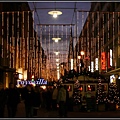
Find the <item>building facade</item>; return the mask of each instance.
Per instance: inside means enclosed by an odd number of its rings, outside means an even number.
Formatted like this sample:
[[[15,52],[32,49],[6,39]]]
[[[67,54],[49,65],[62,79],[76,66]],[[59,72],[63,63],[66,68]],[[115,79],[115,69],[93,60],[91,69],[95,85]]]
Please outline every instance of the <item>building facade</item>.
[[[85,52],[85,55],[81,57],[84,61],[85,67],[89,69],[89,71],[94,72],[98,72],[101,74],[103,74],[109,76],[114,75],[112,79],[111,78],[111,83],[112,81],[116,82],[116,80],[120,74],[120,42],[119,38],[120,26],[119,28],[120,20],[120,8],[119,10],[120,4],[116,2],[96,2],[98,3],[92,2],[90,11],[85,22],[82,30],[79,37],[79,41],[76,46],[76,47],[79,46],[76,52],[80,52],[81,50]],[[83,11],[84,13],[87,11]]]
[[[7,3],[9,4],[4,3],[0,3],[0,26],[1,30],[0,35],[0,56],[1,54],[0,63],[0,70],[1,82],[4,83],[4,87],[8,87],[9,82],[13,82],[15,85],[17,79],[25,80],[30,79],[33,74],[35,78],[45,77],[43,75],[42,67],[44,69],[46,69],[46,59],[44,51],[41,46],[40,42],[38,38],[38,35],[35,30],[34,25],[34,21],[33,17],[34,15],[34,11],[31,11],[27,2],[25,3],[22,2],[18,3],[19,2],[15,3],[14,2],[12,3]]]

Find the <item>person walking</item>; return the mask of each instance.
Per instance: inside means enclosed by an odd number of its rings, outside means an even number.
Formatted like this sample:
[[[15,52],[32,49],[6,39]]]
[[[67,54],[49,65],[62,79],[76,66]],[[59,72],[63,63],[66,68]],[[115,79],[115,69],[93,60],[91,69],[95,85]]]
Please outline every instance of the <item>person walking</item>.
[[[57,87],[55,87],[53,88],[52,99],[52,108],[53,110],[57,110],[57,101],[58,91]]]
[[[59,89],[57,102],[59,106],[59,117],[65,117],[65,112],[66,106],[65,108],[66,98],[66,90],[63,85],[60,85],[60,89]]]
[[[47,111],[50,111],[51,110],[52,98],[52,94],[50,88],[47,88],[46,94],[45,98],[46,96],[46,107]]]
[[[27,85],[25,90],[24,97],[24,101],[25,107],[26,117],[33,117],[33,99],[34,95],[33,94],[33,90],[31,86],[32,85]]]
[[[33,117],[37,117],[37,113],[40,106],[41,102],[40,90],[39,86],[35,86],[35,88],[33,92]]]
[[[0,118],[3,118],[4,116],[4,111],[6,102],[7,94],[6,96],[6,91],[4,89],[3,83],[0,83]]]
[[[66,96],[65,109],[65,113],[64,117],[67,117],[68,110],[69,102],[69,93],[67,85],[64,85],[64,87],[66,91]]]
[[[13,83],[11,83],[10,82],[9,87],[7,91],[7,102],[8,116],[9,118],[14,117],[15,117],[17,110],[18,103],[20,103],[20,95],[17,89],[15,88]]]

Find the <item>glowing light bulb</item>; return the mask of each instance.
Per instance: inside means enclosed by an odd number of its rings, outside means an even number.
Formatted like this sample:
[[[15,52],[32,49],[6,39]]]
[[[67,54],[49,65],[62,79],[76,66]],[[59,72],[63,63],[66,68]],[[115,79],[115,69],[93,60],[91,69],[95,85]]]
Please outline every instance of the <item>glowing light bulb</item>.
[[[53,14],[54,19],[55,18],[57,18],[57,13],[55,11]]]
[[[58,42],[58,39],[55,39],[55,42]]]
[[[56,59],[56,62],[60,61],[58,60],[60,59]]]

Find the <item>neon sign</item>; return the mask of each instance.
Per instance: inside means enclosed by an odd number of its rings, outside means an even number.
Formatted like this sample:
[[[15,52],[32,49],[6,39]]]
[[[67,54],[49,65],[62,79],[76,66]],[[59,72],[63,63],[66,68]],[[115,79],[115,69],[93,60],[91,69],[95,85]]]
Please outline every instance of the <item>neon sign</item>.
[[[106,68],[106,57],[105,52],[102,52],[101,55],[101,66],[102,70],[105,70]]]

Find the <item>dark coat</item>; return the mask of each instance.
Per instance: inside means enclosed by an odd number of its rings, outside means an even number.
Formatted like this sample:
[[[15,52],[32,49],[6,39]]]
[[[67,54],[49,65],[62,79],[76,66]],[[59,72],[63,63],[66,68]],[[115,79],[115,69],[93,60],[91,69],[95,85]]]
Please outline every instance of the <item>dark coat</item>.
[[[33,99],[34,95],[33,90],[29,91],[26,89],[24,95],[24,102],[26,106],[33,106]]]
[[[41,103],[41,99],[40,92],[35,91],[33,94],[33,107],[39,107]]]
[[[18,91],[16,90],[18,89],[12,88],[11,88],[7,90],[7,105],[10,106],[17,106],[17,105],[20,101],[20,95]]]
[[[0,108],[4,108],[6,103],[7,95],[5,90],[3,89],[1,90],[0,91]]]

